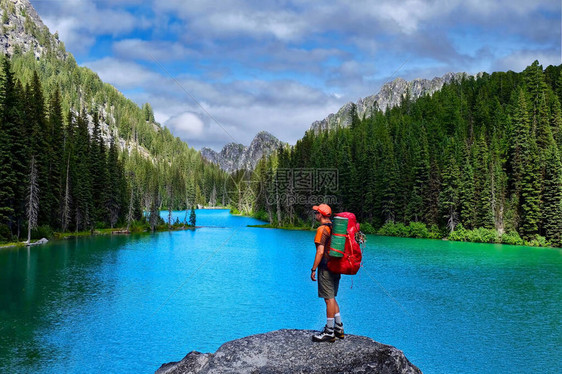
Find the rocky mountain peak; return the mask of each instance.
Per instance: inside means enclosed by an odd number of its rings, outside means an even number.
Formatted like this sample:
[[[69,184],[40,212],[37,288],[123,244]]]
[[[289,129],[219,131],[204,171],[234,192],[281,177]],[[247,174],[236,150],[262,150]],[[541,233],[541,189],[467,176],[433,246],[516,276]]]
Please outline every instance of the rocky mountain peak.
[[[52,35],[28,0],[2,0],[0,3],[1,24],[0,43],[0,52],[12,57],[13,53],[22,53],[33,52],[37,59],[47,52],[51,52],[56,54],[58,58],[65,59],[69,56],[65,50],[64,45],[56,35]]]
[[[248,170],[253,170],[261,158],[270,154],[284,143],[271,134],[265,131],[260,131],[254,138],[248,147],[244,146],[243,144],[231,143],[226,144],[219,153],[209,148],[205,147],[200,150],[202,157],[209,161],[218,164],[224,170],[228,172],[232,172],[243,169]]]
[[[411,99],[415,100],[418,98],[427,94],[431,95],[442,88],[444,84],[450,83],[454,80],[459,80],[469,75],[465,73],[447,73],[441,77],[436,77],[430,80],[426,79],[415,79],[409,82],[401,78],[396,79],[383,85],[378,93],[374,95],[359,99],[357,103],[350,102],[346,104],[335,114],[330,114],[324,120],[316,121],[311,125],[311,131],[318,132],[333,129],[339,127],[348,127],[351,123],[352,108],[355,106],[359,118],[370,118],[373,108],[377,107],[384,112],[388,108],[399,105],[408,93]]]

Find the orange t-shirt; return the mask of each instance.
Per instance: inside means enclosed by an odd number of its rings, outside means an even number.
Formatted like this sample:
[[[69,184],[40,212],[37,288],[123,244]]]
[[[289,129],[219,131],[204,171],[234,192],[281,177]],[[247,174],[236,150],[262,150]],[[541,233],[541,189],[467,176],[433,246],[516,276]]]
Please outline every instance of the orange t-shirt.
[[[331,240],[331,227],[327,225],[322,225],[317,228],[317,230],[314,242],[317,244],[323,245],[324,247],[324,257],[327,257],[327,255]]]

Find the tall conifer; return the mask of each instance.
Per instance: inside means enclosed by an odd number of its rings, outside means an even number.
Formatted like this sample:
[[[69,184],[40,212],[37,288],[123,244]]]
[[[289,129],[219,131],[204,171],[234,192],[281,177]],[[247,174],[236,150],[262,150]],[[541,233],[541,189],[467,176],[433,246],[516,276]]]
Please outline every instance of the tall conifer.
[[[546,238],[554,245],[558,247],[562,245],[562,166],[558,150],[556,145],[552,144],[548,149],[546,153],[546,160],[544,182],[543,207],[542,214],[542,225]]]

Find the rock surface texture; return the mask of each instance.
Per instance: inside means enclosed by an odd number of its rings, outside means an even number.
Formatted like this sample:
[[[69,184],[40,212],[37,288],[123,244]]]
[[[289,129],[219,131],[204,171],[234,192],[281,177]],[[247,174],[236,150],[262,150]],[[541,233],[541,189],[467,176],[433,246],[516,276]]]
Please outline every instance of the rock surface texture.
[[[62,61],[67,61],[69,66],[75,67],[74,57],[64,48],[64,43],[59,40],[58,33],[52,34],[48,28],[43,22],[29,0],[0,1],[0,53],[9,57],[18,54],[32,53],[37,61],[50,55]],[[106,106],[106,102],[99,102],[97,107],[99,107],[101,136],[108,148],[113,139],[121,151],[127,151],[130,155],[133,150],[138,151],[145,158],[152,159],[150,152],[135,140],[120,138],[115,125],[116,121],[113,106]],[[87,114],[89,133],[93,133],[93,118],[91,114]],[[78,85],[74,88],[85,97],[82,86]],[[161,127],[153,122],[155,133],[161,131]],[[72,108],[73,115],[80,115],[78,111]]]
[[[247,337],[225,343],[214,354],[195,352],[188,353],[183,360],[162,365],[156,374],[219,373],[358,373],[378,373],[391,374],[422,373],[417,367],[410,363],[401,351],[391,346],[385,345],[364,336],[346,335],[345,339],[330,343],[315,343],[310,339],[315,331],[303,330],[279,330],[271,332]]]
[[[13,0],[0,3],[0,10],[2,21],[0,25],[1,30],[0,37],[0,53],[10,56],[15,53],[16,48],[19,48],[21,53],[32,51],[38,60],[46,52],[50,51],[56,54],[58,58],[66,60],[68,55],[58,37],[51,35],[48,29],[44,24],[33,7],[28,0]]]

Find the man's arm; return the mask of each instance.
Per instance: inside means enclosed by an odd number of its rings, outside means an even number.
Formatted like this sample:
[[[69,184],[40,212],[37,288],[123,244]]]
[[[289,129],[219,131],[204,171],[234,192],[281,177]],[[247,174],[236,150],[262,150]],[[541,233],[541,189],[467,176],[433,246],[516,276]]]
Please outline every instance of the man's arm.
[[[322,259],[324,252],[324,245],[316,243],[316,253],[314,262],[311,271],[311,279],[312,281],[316,281],[316,270],[318,267]]]

